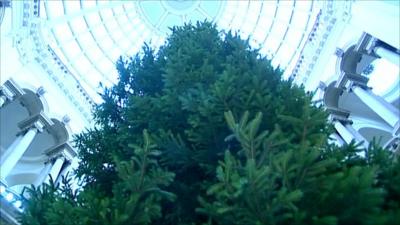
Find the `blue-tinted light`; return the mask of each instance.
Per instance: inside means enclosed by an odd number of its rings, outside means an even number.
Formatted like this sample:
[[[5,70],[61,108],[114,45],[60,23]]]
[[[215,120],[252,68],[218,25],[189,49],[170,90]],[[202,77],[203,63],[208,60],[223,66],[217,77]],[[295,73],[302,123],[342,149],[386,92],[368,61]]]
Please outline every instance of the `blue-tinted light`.
[[[5,197],[6,200],[10,202],[14,199],[14,195],[13,194],[9,192]]]

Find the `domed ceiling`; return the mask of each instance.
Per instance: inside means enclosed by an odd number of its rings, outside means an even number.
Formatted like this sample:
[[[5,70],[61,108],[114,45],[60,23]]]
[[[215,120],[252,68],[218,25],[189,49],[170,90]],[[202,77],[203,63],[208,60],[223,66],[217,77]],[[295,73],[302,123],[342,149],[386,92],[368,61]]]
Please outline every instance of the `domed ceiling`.
[[[65,0],[59,1],[48,0],[40,2],[39,14],[43,21],[41,25],[41,31],[45,40],[61,60],[94,98],[99,89],[99,82],[109,85],[117,81],[117,72],[114,65],[119,56],[131,56],[138,52],[145,41],[156,48],[165,41],[165,36],[170,32],[169,27],[190,22],[202,21],[206,20],[215,22],[220,29],[238,31],[244,38],[249,37],[252,46],[261,49],[261,53],[272,59],[273,65],[291,71],[295,64],[321,9],[323,2],[319,1],[201,1],[184,1],[180,0],[170,1],[129,1],[103,0],[77,1]]]

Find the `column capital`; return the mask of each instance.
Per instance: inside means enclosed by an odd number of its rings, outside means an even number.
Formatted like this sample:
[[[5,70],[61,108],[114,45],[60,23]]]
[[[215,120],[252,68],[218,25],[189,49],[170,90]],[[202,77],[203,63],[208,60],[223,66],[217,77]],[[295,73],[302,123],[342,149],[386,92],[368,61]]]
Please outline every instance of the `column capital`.
[[[340,58],[342,58],[344,55],[344,50],[342,48],[336,47],[335,51],[335,55]]]
[[[373,50],[377,43],[378,39],[374,37],[368,33],[364,31],[357,43],[354,50],[355,51],[372,56],[375,58],[379,58],[380,57],[375,54],[374,54]]]
[[[64,143],[57,145],[45,150],[45,154],[50,158],[52,158],[61,156],[65,158],[67,161],[72,160],[75,156],[76,158],[77,153],[69,143]]]
[[[40,86],[36,91],[36,95],[40,97],[41,96],[43,96],[46,92],[46,91],[43,86]]]
[[[11,0],[2,0],[0,1],[2,5],[2,7],[11,7]]]
[[[71,120],[69,116],[67,114],[62,117],[62,121],[64,124],[68,124]]]
[[[48,155],[48,157],[45,162],[45,164],[49,164],[48,163],[52,164],[59,158],[64,158],[65,160],[65,157],[63,153],[61,152],[56,153],[51,155]]]
[[[350,113],[350,111],[334,107],[326,107],[327,112],[329,113],[328,120],[329,120],[334,123],[335,122],[337,121],[342,123],[343,125],[350,124],[350,126],[353,122],[349,119]]]
[[[12,101],[14,99],[23,96],[25,93],[25,91],[18,86],[14,81],[13,79],[10,79],[6,81],[0,88],[2,95],[6,96],[8,100]]]
[[[330,114],[329,116],[331,120],[342,121],[346,121],[350,120],[348,118],[350,115],[350,111],[334,107],[326,107],[327,112]]]
[[[368,88],[367,84],[369,80],[370,79],[366,77],[359,74],[352,73],[346,72],[342,72],[339,77],[335,85],[336,88],[347,89],[349,92],[354,85],[364,88]]]
[[[326,83],[322,81],[320,81],[317,88],[318,89],[325,91],[327,87]]]
[[[344,125],[352,125],[353,123],[353,121],[347,118],[345,118],[335,115],[329,115],[328,119],[332,122],[334,123],[335,122],[339,122],[343,124]]]
[[[43,112],[40,113],[32,116],[18,123],[18,126],[21,130],[21,132],[24,132],[29,129],[33,127],[34,127],[40,132],[41,132],[45,129],[53,125],[54,124],[51,120],[51,119],[46,116],[45,116]]]

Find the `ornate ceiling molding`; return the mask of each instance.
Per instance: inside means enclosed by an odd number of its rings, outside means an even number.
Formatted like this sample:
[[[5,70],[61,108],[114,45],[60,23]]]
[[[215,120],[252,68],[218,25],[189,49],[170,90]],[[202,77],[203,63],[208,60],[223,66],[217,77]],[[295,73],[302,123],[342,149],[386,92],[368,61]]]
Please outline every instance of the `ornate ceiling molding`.
[[[13,27],[14,41],[22,62],[26,64],[33,62],[37,63],[39,66],[46,74],[59,88],[59,89],[70,102],[83,116],[86,121],[91,125],[91,111],[94,105],[94,102],[89,94],[85,90],[75,76],[54,52],[50,46],[42,40],[44,40],[41,31],[41,19],[39,18],[40,0],[35,0],[33,1],[26,0],[22,1],[15,1],[13,6],[17,12],[21,11],[20,15],[22,16],[21,20],[16,22],[14,27]]]

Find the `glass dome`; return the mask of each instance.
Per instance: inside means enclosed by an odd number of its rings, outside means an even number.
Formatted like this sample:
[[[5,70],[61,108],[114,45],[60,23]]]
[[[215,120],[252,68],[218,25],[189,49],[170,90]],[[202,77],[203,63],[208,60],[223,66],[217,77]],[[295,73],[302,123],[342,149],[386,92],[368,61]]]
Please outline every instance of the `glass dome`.
[[[184,1],[180,0],[170,1],[118,1],[114,0],[90,1],[72,1],[68,0],[56,1],[40,1],[41,32],[50,47],[91,95],[96,101],[99,81],[108,86],[117,81],[117,72],[114,65],[119,56],[131,56],[139,51],[144,42],[148,42],[152,46],[157,47],[165,41],[165,36],[170,32],[169,27],[190,22],[202,21],[206,20],[215,22],[220,29],[227,30],[231,29],[240,33],[243,38],[249,38],[253,47],[260,48],[260,52],[271,59],[274,66],[290,71],[295,65],[300,53],[317,18],[323,3],[318,1]]]

